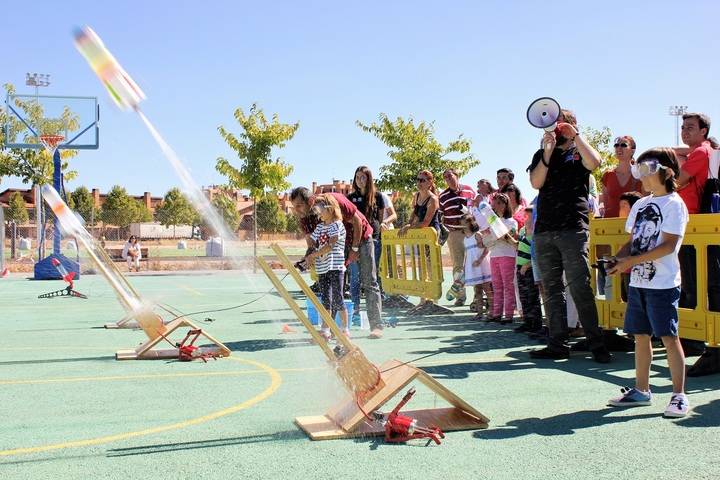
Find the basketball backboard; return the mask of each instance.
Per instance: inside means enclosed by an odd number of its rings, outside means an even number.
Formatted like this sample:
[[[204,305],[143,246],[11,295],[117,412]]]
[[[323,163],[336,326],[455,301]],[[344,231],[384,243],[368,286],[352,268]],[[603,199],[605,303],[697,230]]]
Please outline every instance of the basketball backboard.
[[[7,96],[5,121],[2,127],[5,134],[3,148],[18,148],[41,149],[45,147],[39,138],[44,135],[61,135],[63,139],[57,148],[81,150],[86,149],[97,149],[99,145],[99,107],[96,97],[45,96],[11,94]]]

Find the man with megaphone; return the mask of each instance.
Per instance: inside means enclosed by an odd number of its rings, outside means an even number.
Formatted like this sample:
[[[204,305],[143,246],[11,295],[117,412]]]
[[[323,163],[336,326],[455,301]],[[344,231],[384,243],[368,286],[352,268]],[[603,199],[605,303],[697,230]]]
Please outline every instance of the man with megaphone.
[[[549,318],[549,337],[547,347],[530,353],[531,358],[544,359],[568,359],[570,352],[568,344],[569,333],[566,308],[564,273],[594,360],[600,363],[608,363],[612,358],[604,343],[593,294],[588,256],[589,222],[589,179],[591,172],[600,166],[602,159],[598,152],[578,133],[576,118],[572,111],[558,109],[556,126],[553,131],[550,121],[543,136],[542,148],[536,152],[528,169],[532,186],[539,190],[534,239],[541,279],[547,295],[546,306]]]

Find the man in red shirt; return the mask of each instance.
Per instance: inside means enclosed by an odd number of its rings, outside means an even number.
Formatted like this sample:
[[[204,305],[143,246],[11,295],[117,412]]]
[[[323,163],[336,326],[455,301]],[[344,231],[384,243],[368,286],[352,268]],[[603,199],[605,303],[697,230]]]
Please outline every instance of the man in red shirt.
[[[688,113],[683,116],[683,123],[681,129],[682,140],[688,147],[687,159],[681,163],[680,176],[678,180],[679,186],[678,193],[685,202],[689,214],[700,213],[700,201],[702,197],[703,189],[708,177],[709,167],[709,160],[712,152],[712,148],[708,138],[710,126],[710,119],[707,115],[700,113]],[[678,149],[676,153],[683,154],[682,149]]]
[[[677,148],[675,153],[679,155],[681,168],[678,180],[678,193],[685,202],[689,214],[695,214],[700,213],[700,201],[705,183],[708,177],[709,160],[712,149],[707,139],[710,127],[710,118],[702,113],[689,113],[684,115],[681,130],[682,140],[689,148]],[[697,304],[696,279],[696,253],[694,247],[688,246],[682,246],[679,252],[682,282],[679,306],[694,309]],[[686,159],[681,161],[686,154]]]
[[[377,279],[372,236],[373,230],[365,217],[350,200],[342,194],[334,192],[330,193],[337,201],[340,207],[344,226],[347,232],[347,238],[346,242],[349,246],[349,252],[346,260],[347,264],[358,261],[360,266],[360,278],[361,286],[365,292],[369,324],[371,329],[370,338],[381,338],[383,333],[383,326],[381,318],[382,303],[380,291]],[[294,209],[301,219],[300,225],[306,236],[310,234],[310,223],[302,220],[310,215],[311,209],[315,202],[315,196],[306,187],[297,187],[291,191],[290,199]]]
[[[683,116],[683,121],[681,132],[682,140],[689,148],[679,148],[675,151],[681,158],[687,154],[686,160],[681,163],[678,192],[685,202],[689,213],[693,214],[700,213],[700,204],[710,168],[710,160],[713,149],[708,139],[711,122],[707,115],[700,113],[688,113]],[[680,304],[681,307],[695,308],[697,303],[696,280],[696,254],[694,248],[690,246],[682,246],[679,253],[682,280]],[[720,372],[720,349],[707,347],[702,355],[688,371],[688,376],[696,377]],[[690,341],[684,340],[683,347],[701,350],[705,345],[700,342]],[[708,248],[708,263],[718,262],[715,248]],[[710,294],[708,300],[716,308],[717,300],[716,295]]]

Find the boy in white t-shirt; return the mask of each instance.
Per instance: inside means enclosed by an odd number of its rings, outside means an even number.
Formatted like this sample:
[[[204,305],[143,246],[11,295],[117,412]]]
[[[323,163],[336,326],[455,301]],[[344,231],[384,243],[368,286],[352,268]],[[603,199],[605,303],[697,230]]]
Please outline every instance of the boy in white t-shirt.
[[[618,252],[607,273],[614,274],[632,269],[624,325],[624,331],[635,336],[635,354],[636,382],[634,388],[622,388],[622,395],[609,401],[609,405],[621,407],[629,406],[650,405],[652,398],[649,385],[649,376],[652,359],[651,334],[660,337],[666,349],[673,387],[672,399],[665,411],[666,417],[683,417],[688,413],[689,403],[684,392],[685,370],[685,358],[678,334],[678,306],[681,280],[678,254],[689,217],[684,201],[675,191],[677,187],[676,180],[679,176],[679,167],[674,151],[668,148],[656,148],[644,152],[632,167],[633,176],[641,180],[644,190],[652,194],[637,201],[631,209],[625,228],[632,238]]]

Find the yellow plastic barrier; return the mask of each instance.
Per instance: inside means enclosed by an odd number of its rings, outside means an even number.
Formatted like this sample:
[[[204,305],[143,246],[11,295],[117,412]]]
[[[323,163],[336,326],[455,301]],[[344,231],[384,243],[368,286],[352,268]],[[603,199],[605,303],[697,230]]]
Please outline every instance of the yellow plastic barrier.
[[[691,215],[682,244],[693,246],[696,252],[697,304],[694,309],[679,308],[679,333],[682,338],[704,341],[713,346],[720,344],[720,312],[708,310],[708,289],[707,258],[708,246],[717,246],[720,242],[720,215],[714,214]],[[631,238],[625,230],[625,219],[618,218],[604,219],[591,219],[590,226],[590,262],[595,263],[597,259],[597,246],[602,250],[607,250],[608,245],[613,255]],[[609,299],[605,298],[604,291],[601,296],[597,290],[597,270],[592,270],[592,283],[601,326],[606,329],[619,328],[623,327],[626,304],[621,297],[621,283],[619,274],[612,276],[612,292]]]
[[[399,236],[399,230],[391,230],[382,232],[382,250],[380,262],[380,268],[383,290],[387,293],[394,295],[405,295],[437,300],[442,296],[442,289],[443,277],[440,247],[437,242],[437,235],[434,229],[428,227],[420,229],[409,229],[403,237]]]

